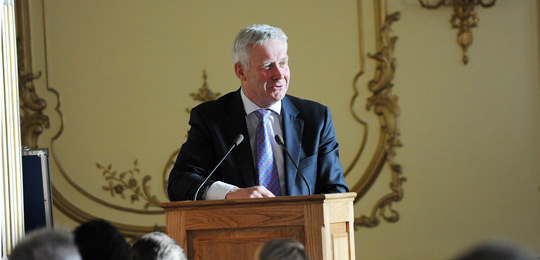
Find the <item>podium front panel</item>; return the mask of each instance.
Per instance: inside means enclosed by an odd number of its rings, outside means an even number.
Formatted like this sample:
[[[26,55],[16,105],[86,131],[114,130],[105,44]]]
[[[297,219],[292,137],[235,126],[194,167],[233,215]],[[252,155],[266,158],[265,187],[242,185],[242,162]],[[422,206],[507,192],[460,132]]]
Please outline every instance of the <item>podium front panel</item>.
[[[256,249],[264,243],[275,238],[289,238],[297,240],[304,244],[306,252],[311,260],[334,259],[354,259],[353,203],[356,193],[350,193],[317,195],[305,196],[288,196],[272,198],[207,201],[166,202],[160,205],[166,210],[166,226],[168,235],[174,239],[185,249],[188,259],[253,259]]]

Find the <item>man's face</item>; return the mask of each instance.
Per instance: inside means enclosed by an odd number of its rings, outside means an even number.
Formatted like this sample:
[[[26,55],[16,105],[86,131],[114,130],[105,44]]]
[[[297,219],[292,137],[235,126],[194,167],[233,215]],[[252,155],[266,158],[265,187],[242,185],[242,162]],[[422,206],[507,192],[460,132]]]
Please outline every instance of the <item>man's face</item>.
[[[288,65],[288,58],[286,49],[282,41],[278,39],[272,39],[261,45],[254,45],[250,46],[250,68],[248,72],[238,63],[235,64],[235,71],[242,83],[242,88],[247,97],[256,104],[261,107],[267,107],[284,98],[289,84],[290,73]]]

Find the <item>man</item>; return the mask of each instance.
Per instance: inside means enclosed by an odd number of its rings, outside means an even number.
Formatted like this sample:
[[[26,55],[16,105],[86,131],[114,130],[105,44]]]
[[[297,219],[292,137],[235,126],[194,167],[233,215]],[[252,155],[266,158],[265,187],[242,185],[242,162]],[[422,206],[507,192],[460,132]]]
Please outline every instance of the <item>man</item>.
[[[206,102],[192,109],[189,122],[191,126],[186,143],[182,147],[169,177],[168,192],[170,201],[185,200],[194,200],[197,193],[197,200],[273,197],[277,195],[308,195],[308,188],[303,179],[303,175],[312,194],[347,192],[348,188],[344,181],[342,166],[339,161],[339,146],[336,140],[331,116],[328,108],[315,102],[301,99],[286,94],[289,84],[290,75],[287,52],[287,37],[281,29],[265,25],[252,25],[239,32],[233,45],[233,56],[235,72],[241,83],[241,88],[214,101]],[[240,134],[249,139],[236,146],[209,179],[205,180],[214,168],[231,148],[233,140]],[[291,161],[286,152],[273,138],[278,135],[284,138],[284,145],[295,162]],[[299,167],[301,173],[296,169],[295,164]]]

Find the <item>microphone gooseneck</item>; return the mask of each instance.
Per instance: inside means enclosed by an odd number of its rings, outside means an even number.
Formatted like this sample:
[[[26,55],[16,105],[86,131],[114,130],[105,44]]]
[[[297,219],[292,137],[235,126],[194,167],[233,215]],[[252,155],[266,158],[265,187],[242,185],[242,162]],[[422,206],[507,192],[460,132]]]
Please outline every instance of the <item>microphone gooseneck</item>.
[[[280,145],[283,148],[291,161],[297,170],[304,182],[307,187],[308,191],[308,195],[312,195],[310,188],[306,179],[305,178],[305,177],[299,168],[286,148],[285,145],[283,138],[279,135],[275,135],[275,140],[279,146]]]
[[[201,184],[196,191],[194,199],[195,202],[197,200],[197,196],[200,190],[215,171],[230,153],[231,151],[243,141],[244,137],[242,134],[238,134],[233,141],[233,145],[223,157],[221,160],[215,167]]]

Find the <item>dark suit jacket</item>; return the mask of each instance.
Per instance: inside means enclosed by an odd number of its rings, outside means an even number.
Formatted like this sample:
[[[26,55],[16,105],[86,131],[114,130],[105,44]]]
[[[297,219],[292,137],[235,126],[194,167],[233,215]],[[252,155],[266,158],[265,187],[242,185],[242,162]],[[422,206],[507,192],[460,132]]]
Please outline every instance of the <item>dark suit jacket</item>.
[[[168,193],[170,201],[193,200],[197,189],[212,170],[232,146],[232,142],[238,134],[242,134],[246,139],[236,147],[222,163],[199,192],[197,200],[200,200],[205,189],[218,180],[243,188],[259,185],[257,174],[253,161],[245,117],[245,112],[239,90],[229,93],[214,101],[205,102],[192,109],[189,123],[191,127],[188,133],[188,139],[182,146],[168,180]],[[339,161],[338,150],[339,146],[335,138],[335,133],[329,109],[318,103],[287,95],[282,101],[283,138],[287,149],[306,178],[313,194],[347,192],[348,188],[343,177],[343,168]],[[308,191],[302,179],[288,156],[284,154],[286,186],[284,195],[307,195]]]

